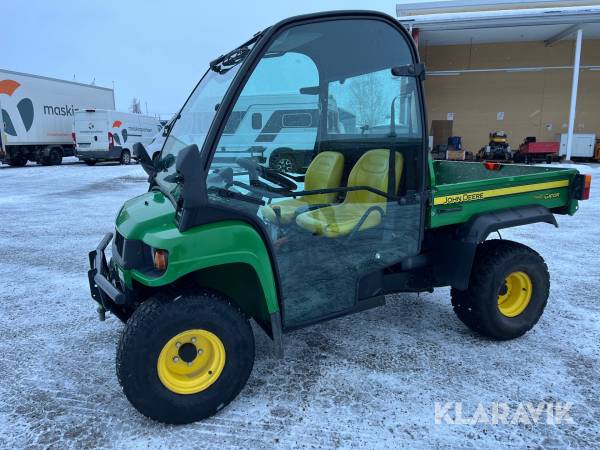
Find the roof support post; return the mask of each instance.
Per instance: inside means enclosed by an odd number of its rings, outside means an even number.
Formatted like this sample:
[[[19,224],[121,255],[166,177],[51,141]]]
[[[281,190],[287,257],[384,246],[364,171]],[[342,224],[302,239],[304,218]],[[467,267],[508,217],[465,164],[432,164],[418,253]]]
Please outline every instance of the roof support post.
[[[573,72],[571,96],[568,129],[567,141],[566,160],[571,161],[574,127],[575,118],[576,114],[577,98],[578,84],[579,80],[582,39],[582,30],[580,27],[577,31],[575,46],[575,51],[573,68]]]

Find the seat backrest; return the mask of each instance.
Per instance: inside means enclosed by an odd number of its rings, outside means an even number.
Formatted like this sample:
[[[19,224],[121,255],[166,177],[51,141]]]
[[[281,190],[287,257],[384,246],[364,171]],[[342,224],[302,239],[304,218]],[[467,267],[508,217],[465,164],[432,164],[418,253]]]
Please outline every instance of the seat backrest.
[[[388,186],[389,150],[385,149],[378,149],[368,151],[360,157],[350,172],[347,185],[348,187],[357,186],[368,186],[384,192],[388,192]],[[364,190],[348,192],[344,203],[386,203],[386,198],[380,195]],[[395,192],[397,192],[401,177],[404,163],[404,159],[402,154],[396,152],[395,157]]]
[[[341,153],[330,151],[326,151],[318,154],[311,162],[305,175],[305,181],[304,190],[314,190],[340,187],[344,165],[344,157]],[[312,204],[329,204],[335,201],[337,193],[328,193],[326,194],[317,194],[304,197],[304,199]]]

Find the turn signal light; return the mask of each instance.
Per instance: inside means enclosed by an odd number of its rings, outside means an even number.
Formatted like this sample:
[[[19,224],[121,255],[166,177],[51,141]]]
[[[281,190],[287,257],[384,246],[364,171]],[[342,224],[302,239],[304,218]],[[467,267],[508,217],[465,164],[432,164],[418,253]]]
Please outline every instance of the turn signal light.
[[[153,257],[154,264],[154,268],[159,271],[164,271],[167,269],[168,261],[168,252],[164,250],[154,250],[154,259]]]

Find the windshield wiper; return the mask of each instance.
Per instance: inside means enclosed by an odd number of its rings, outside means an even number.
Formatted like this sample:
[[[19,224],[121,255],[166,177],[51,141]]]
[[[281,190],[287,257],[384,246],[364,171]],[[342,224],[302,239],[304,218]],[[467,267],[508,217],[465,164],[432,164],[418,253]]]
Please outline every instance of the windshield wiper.
[[[222,55],[210,62],[209,66],[211,70],[221,74],[225,73],[245,59],[247,55],[251,50],[250,46],[259,40],[264,31],[255,34],[251,39],[228,53]]]

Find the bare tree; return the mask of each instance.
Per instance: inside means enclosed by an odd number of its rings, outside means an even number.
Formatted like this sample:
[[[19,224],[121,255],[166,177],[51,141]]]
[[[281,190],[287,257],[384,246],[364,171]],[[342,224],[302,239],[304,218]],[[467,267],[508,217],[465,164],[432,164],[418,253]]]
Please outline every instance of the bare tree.
[[[140,100],[134,97],[132,100],[132,102],[130,108],[130,112],[137,114],[141,114],[142,112],[141,107]]]
[[[376,126],[385,116],[386,107],[384,103],[384,96],[382,80],[378,78],[377,73],[372,73],[351,81],[349,88],[351,96],[350,102],[356,114],[356,122],[360,125],[367,125],[370,127]]]

